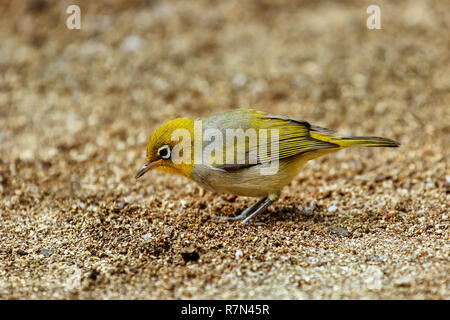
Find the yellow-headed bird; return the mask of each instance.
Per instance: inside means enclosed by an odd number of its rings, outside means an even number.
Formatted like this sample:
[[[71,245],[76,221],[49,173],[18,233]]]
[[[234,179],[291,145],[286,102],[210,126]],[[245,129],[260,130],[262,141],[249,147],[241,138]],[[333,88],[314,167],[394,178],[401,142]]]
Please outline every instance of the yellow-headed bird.
[[[229,193],[237,195],[262,198],[235,217],[220,217],[220,218],[234,220],[242,219],[242,224],[263,211],[278,198],[281,189],[295,177],[308,161],[323,155],[353,146],[378,147],[399,147],[399,143],[390,139],[366,136],[360,137],[353,136],[345,137],[335,136],[332,130],[312,125],[305,121],[289,117],[272,115],[256,110],[239,109],[225,112],[208,118],[195,121],[187,118],[179,118],[167,122],[155,131],[148,142],[146,162],[136,175],[137,179],[153,168],[170,173],[182,175],[195,181],[205,188],[217,192]]]

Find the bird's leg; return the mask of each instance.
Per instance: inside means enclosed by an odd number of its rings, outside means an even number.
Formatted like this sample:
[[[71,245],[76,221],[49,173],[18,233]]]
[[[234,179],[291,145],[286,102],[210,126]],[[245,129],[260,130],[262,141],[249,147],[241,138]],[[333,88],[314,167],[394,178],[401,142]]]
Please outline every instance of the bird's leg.
[[[266,201],[267,197],[264,197],[260,199],[255,203],[241,212],[238,216],[233,217],[219,216],[215,217],[218,219],[225,220],[239,220],[244,218],[248,215],[252,213],[265,201]]]
[[[262,212],[275,201],[278,199],[279,195],[280,194],[272,194],[265,198],[263,199],[267,199],[259,208],[252,213],[246,218],[241,222],[241,224],[245,224],[247,222],[255,216]]]

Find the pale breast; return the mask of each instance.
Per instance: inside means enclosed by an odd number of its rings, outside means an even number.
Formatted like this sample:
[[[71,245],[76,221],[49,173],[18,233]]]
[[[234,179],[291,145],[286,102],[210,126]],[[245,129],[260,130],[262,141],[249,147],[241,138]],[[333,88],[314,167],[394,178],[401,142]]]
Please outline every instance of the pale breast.
[[[308,159],[300,155],[298,156],[280,160],[279,162],[278,169],[275,174],[267,175],[262,174],[263,165],[255,165],[250,167],[238,169],[234,171],[230,170],[219,169],[202,164],[195,165],[190,177],[206,189],[220,193],[229,193],[237,195],[253,197],[262,197],[270,194],[277,193],[293,179],[305,165]]]

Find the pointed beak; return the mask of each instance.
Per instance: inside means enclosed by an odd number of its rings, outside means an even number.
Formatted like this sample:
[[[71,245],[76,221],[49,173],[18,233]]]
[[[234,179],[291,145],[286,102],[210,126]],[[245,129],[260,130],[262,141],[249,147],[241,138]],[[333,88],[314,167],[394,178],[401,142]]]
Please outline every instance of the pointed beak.
[[[147,171],[151,170],[161,165],[162,161],[163,160],[156,160],[158,161],[151,162],[147,162],[140,168],[136,174],[135,178],[137,179],[144,175]]]

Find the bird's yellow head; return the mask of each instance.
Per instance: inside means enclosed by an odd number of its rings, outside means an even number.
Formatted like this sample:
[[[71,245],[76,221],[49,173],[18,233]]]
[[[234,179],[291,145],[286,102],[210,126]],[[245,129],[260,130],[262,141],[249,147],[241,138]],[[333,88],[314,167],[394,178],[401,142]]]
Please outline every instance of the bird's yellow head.
[[[182,175],[190,178],[193,165],[193,139],[194,121],[187,118],[179,118],[168,121],[157,129],[150,138],[147,147],[146,158],[146,162],[136,174],[136,180],[150,170],[155,169],[174,174]],[[188,143],[191,143],[191,155],[183,155],[183,148],[176,147],[185,139],[190,139]],[[182,156],[189,156],[191,161],[182,161]]]

